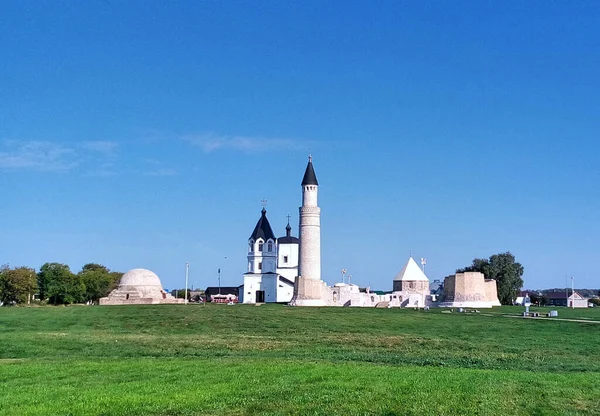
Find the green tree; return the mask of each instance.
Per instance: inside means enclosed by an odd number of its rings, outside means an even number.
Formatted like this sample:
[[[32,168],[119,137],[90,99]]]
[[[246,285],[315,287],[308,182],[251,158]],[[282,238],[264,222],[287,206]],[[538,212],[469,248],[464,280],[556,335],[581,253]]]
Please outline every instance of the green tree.
[[[53,305],[77,303],[85,301],[85,285],[81,277],[72,273],[68,265],[57,263],[46,263],[40,269],[38,276],[38,283],[40,290],[40,299],[47,299]]]
[[[100,298],[108,295],[116,286],[122,275],[122,273],[116,272],[112,272],[107,268],[105,266],[93,263],[90,263],[83,266],[82,270],[78,274],[85,286],[84,300],[86,301],[97,302]]]
[[[516,298],[523,284],[522,276],[524,271],[523,267],[520,263],[516,262],[513,254],[507,252],[493,255],[488,259],[474,259],[472,265],[465,268],[456,270],[459,273],[473,271],[483,273],[487,279],[492,279],[496,280],[499,300],[502,304],[511,305]]]
[[[185,297],[185,289],[176,289],[171,291],[171,294],[175,297],[180,299],[184,299]],[[187,293],[188,301],[191,299],[191,294],[189,288]]]
[[[110,271],[108,268],[103,265],[95,263],[87,263],[82,267],[82,271],[80,272],[95,271],[100,271],[108,274]]]
[[[34,269],[23,267],[19,267],[11,270],[8,266],[3,266],[0,272],[0,300],[4,303],[15,303],[19,304],[26,303],[30,300],[32,295],[36,292],[37,288],[36,274]]]

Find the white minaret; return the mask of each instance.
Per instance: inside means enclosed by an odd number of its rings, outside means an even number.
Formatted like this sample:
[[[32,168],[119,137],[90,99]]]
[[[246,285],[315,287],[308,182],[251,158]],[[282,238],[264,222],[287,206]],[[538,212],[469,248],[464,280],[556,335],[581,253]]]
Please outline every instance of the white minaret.
[[[299,275],[307,279],[321,280],[321,274],[320,228],[320,209],[318,206],[318,183],[312,163],[312,156],[309,156],[309,160],[302,183],[302,205],[299,209],[299,237],[300,241],[299,262]]]
[[[312,156],[309,156],[308,164],[302,182],[302,205],[299,210],[299,238],[300,242],[299,253],[299,268],[295,288],[295,294],[292,304],[299,306],[324,306],[326,303],[324,298],[326,285],[321,279],[320,210],[318,206],[318,183],[312,163]]]

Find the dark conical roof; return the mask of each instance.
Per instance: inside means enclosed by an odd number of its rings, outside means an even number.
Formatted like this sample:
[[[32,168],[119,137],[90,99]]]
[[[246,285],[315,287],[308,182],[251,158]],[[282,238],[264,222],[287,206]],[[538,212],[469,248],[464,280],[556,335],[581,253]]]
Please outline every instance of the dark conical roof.
[[[291,235],[291,232],[292,228],[289,223],[289,219],[286,228],[286,235],[285,237],[281,237],[277,240],[279,244],[299,244],[299,240],[298,238]]]
[[[301,186],[308,185],[318,185],[317,177],[316,177],[313,166],[312,161],[312,156],[309,156],[309,160],[302,182]]]
[[[261,212],[261,217],[258,221],[254,230],[249,239],[253,239],[255,241],[260,238],[264,241],[271,239],[275,241],[276,239],[269,222],[266,216],[266,210],[264,207]]]

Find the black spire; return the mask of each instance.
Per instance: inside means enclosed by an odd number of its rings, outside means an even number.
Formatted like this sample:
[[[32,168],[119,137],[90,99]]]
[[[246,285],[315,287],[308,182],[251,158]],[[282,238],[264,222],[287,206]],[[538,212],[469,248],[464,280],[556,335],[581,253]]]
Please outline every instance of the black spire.
[[[292,229],[289,223],[289,219],[286,227],[286,237],[290,237],[291,235],[291,231]]]
[[[299,240],[298,238],[291,235],[292,227],[291,228],[289,221],[290,217],[288,214],[288,222],[286,228],[286,236],[284,237],[280,237],[278,240],[278,244],[299,244]]]
[[[276,240],[276,238],[273,232],[269,222],[266,216],[266,210],[263,206],[261,213],[261,218],[259,219],[253,232],[249,239],[256,241],[260,238],[265,242],[269,239]]]
[[[316,177],[313,166],[312,161],[312,156],[309,156],[309,160],[302,182],[301,186],[308,185],[318,185],[317,177]]]

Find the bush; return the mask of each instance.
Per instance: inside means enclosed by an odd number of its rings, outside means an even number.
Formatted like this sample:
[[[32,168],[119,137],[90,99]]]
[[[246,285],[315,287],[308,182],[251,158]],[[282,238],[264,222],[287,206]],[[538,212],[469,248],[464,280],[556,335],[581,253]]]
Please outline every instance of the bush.
[[[594,304],[596,306],[600,306],[600,298],[591,298],[593,299],[589,299],[588,302]]]

